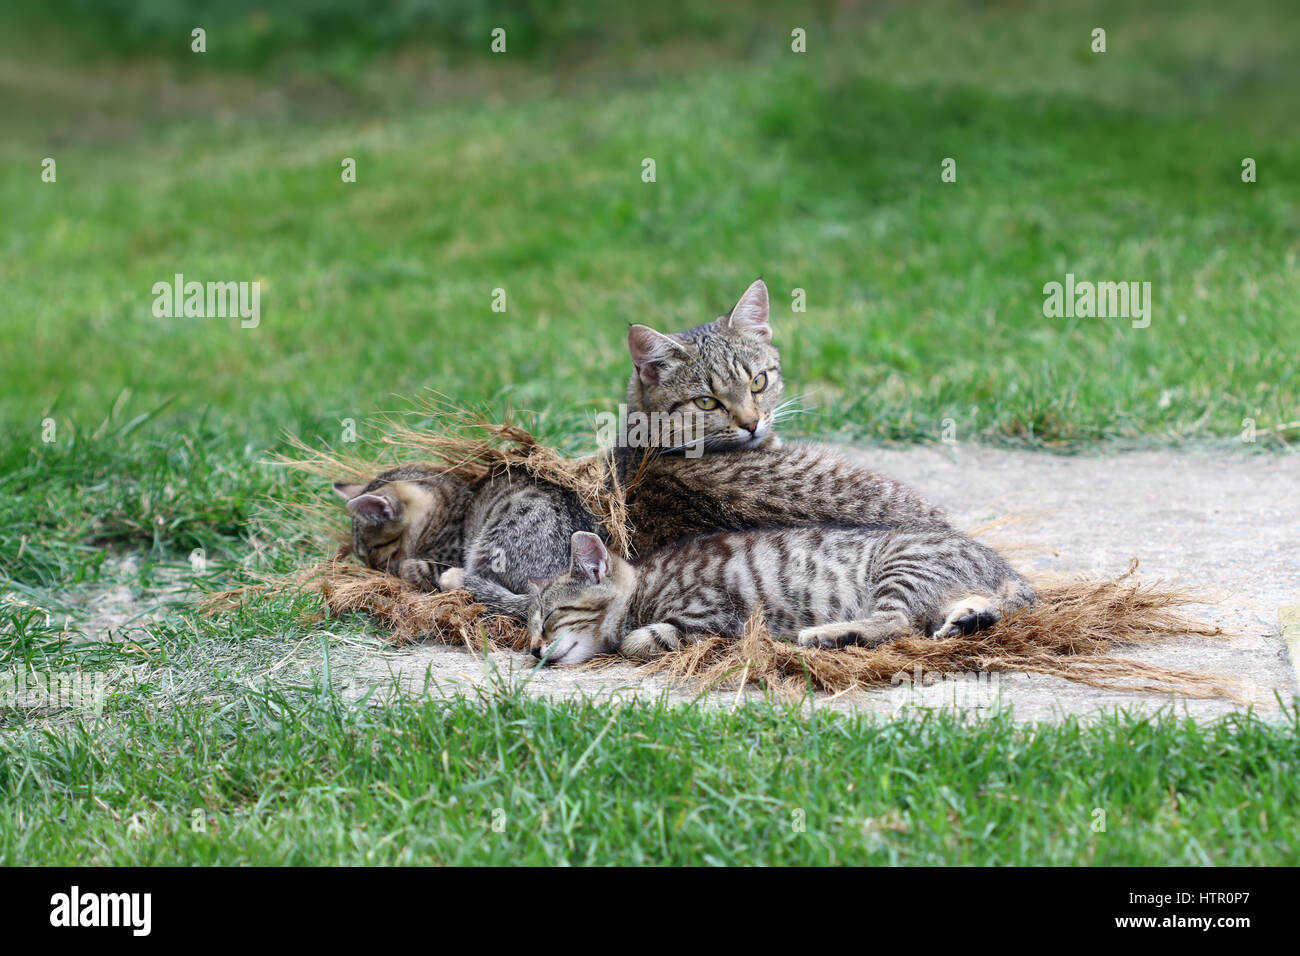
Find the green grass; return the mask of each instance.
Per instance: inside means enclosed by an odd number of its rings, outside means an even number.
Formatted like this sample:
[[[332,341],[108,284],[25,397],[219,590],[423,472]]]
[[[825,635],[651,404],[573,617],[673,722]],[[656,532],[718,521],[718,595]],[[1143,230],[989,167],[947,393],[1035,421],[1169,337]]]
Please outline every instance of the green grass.
[[[801,433],[862,442],[931,442],[951,418],[959,440],[1063,450],[1236,441],[1247,417],[1263,430],[1254,450],[1291,451],[1300,418],[1300,193],[1293,102],[1299,60],[1287,5],[1097,3],[878,5],[843,11],[719,15],[685,2],[680,31],[665,11],[639,20],[552,20],[519,34],[518,56],[457,55],[455,30],[388,54],[408,5],[356,42],[324,13],[325,37],[274,33],[276,20],[230,20],[229,45],[209,65],[147,52],[173,27],[146,8],[102,31],[87,20],[63,49],[40,50],[11,30],[0,41],[6,124],[0,160],[0,668],[102,672],[121,687],[103,723],[71,724],[72,714],[0,708],[0,841],[4,861],[525,861],[1278,862],[1294,859],[1294,725],[1241,720],[1199,729],[1173,720],[1038,728],[803,718],[763,705],[736,713],[625,707],[598,742],[609,708],[505,699],[360,707],[339,705],[301,674],[250,692],[290,645],[374,640],[363,621],[315,621],[305,598],[266,601],[214,620],[183,610],[199,592],[296,565],[312,543],[285,532],[285,511],[319,498],[324,484],[263,464],[289,434],[337,446],[349,418],[363,446],[381,437],[380,419],[428,387],[461,404],[527,410],[539,436],[575,452],[589,450],[592,414],[613,409],[626,378],[625,324],[679,328],[716,315],[758,274],[771,286],[789,391],[804,396]],[[1156,311],[1147,330],[1120,319],[1045,319],[1041,287],[1070,272],[1083,279],[1152,281]],[[195,280],[261,280],[262,323],[153,317],[151,286],[178,271]],[[149,615],[88,637],[86,600],[114,587]],[[187,829],[195,806],[214,815],[207,837]],[[789,53],[791,26],[807,25],[808,53]],[[499,805],[512,822],[496,835],[482,814]],[[1109,52],[1088,53],[1089,32],[1106,26]],[[1259,182],[1240,182],[1241,157],[1257,159]],[[358,183],[339,181],[342,157],[357,158]],[[1109,811],[1107,834],[1088,829],[1095,806]],[[44,156],[58,160],[57,184],[38,178]],[[958,182],[940,182],[942,158],[957,159]],[[807,834],[789,830],[792,808],[807,810]],[[642,158],[657,160],[657,183],[640,181]],[[790,312],[792,289],[806,290],[808,311]],[[507,312],[491,311],[493,289],[507,290]]]
[[[175,94],[192,111],[155,116],[146,102],[119,105],[122,129],[95,132],[91,116],[43,121],[38,109],[3,146],[6,224],[0,335],[25,344],[1,360],[8,388],[2,418],[27,445],[47,412],[59,420],[96,421],[126,387],[140,412],[174,399],[168,420],[185,422],[206,409],[245,440],[270,441],[283,426],[308,426],[334,438],[340,418],[368,419],[425,385],[465,402],[500,396],[560,417],[569,430],[617,397],[626,371],[622,329],[633,319],[676,328],[724,310],[755,275],[765,275],[777,299],[776,328],[793,383],[816,411],[807,428],[859,439],[934,439],[951,416],[961,438],[1075,445],[1113,438],[1152,442],[1238,434],[1245,416],[1271,426],[1297,418],[1300,372],[1294,350],[1277,347],[1298,331],[1296,132],[1288,117],[1297,61],[1271,8],[1125,14],[1128,5],[1010,17],[959,4],[946,15],[900,8],[815,40],[812,52],[795,56],[779,34],[757,53],[626,86],[612,63],[600,80],[557,95],[515,89],[504,95],[354,115],[340,99],[334,121],[216,110],[199,94]],[[178,271],[191,278],[263,280],[263,323],[255,330],[217,319],[155,319],[150,287]],[[1042,286],[1065,276],[1152,281],[1156,303],[1151,328],[1134,330],[1126,320],[1044,318]],[[1110,52],[1088,54],[1084,24],[1113,22]],[[59,183],[40,183],[38,160],[56,153]],[[1240,182],[1242,156],[1259,161],[1259,183]],[[27,82],[12,81],[20,117],[33,98]],[[359,182],[340,182],[339,160],[357,158]],[[958,183],[940,182],[940,160],[957,159]],[[808,312],[790,314],[790,291],[806,289]],[[640,181],[642,158],[657,159],[658,182]],[[508,312],[490,311],[492,289],[507,289]]]
[[[1085,726],[1073,721],[1028,730],[1001,716],[973,725],[940,715],[886,723],[819,712],[806,716],[778,707],[745,707],[734,713],[680,707],[542,702],[509,692],[443,703],[345,707],[311,689],[291,697],[246,691],[218,704],[137,713],[106,724],[85,723],[56,732],[25,731],[0,743],[0,862],[171,864],[487,863],[492,864],[884,864],[1296,864],[1300,840],[1292,823],[1300,789],[1295,714],[1281,725],[1240,718],[1206,727],[1182,720],[1116,717]]]

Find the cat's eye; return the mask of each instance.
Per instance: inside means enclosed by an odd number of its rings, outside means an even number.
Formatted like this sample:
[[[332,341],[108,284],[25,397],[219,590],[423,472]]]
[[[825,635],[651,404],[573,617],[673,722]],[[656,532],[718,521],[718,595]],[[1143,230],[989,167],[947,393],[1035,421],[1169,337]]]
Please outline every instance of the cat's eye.
[[[754,377],[750,384],[751,393],[759,393],[764,391],[768,383],[767,373],[764,371]]]
[[[719,407],[719,403],[717,399],[711,396],[703,396],[695,398],[694,402],[701,410],[713,410]]]

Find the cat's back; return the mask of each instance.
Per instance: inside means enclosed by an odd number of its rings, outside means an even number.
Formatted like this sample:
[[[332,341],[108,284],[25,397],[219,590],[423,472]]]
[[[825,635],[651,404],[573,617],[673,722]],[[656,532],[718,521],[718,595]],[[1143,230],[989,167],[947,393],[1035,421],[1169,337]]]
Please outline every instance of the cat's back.
[[[604,531],[575,491],[544,480],[517,469],[502,469],[483,481],[477,490],[469,508],[469,520],[473,526],[481,528],[509,518],[511,524],[550,526],[570,534],[574,531]]]
[[[896,525],[919,524],[950,528],[947,516],[908,485],[852,462],[830,445],[786,444],[777,448],[712,452],[691,459],[683,455],[621,456],[620,478],[628,488],[627,499],[634,548],[641,554],[684,536],[714,531],[815,524]]]

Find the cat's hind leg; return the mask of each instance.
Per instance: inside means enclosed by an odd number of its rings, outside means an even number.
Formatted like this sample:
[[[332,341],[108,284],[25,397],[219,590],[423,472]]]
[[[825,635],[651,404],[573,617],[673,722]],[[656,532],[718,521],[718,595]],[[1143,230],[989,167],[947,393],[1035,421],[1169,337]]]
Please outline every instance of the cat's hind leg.
[[[454,567],[444,571],[438,576],[437,581],[438,589],[442,591],[452,591],[465,587],[465,572],[464,568]]]
[[[895,610],[885,611],[881,610],[864,619],[839,622],[806,628],[798,632],[797,645],[804,647],[840,648],[850,645],[874,647],[908,635],[912,632],[911,622],[902,611]]]
[[[1002,610],[986,595],[971,594],[958,599],[947,610],[944,622],[932,635],[933,639],[940,640],[974,633],[992,626],[1002,617]]]
[[[434,592],[455,590],[464,586],[464,570],[460,568],[447,568],[432,561],[415,558],[408,558],[400,561],[397,570],[397,576],[423,590]]]
[[[529,594],[516,594],[494,580],[466,572],[464,576],[462,586],[471,593],[473,600],[484,605],[493,613],[502,614],[526,621],[528,617],[533,596]]]
[[[943,623],[932,635],[935,640],[974,633],[991,627],[1012,611],[1034,604],[1038,599],[1033,587],[1019,575],[1013,573],[1001,585],[995,595],[971,593],[955,601],[946,609]]]

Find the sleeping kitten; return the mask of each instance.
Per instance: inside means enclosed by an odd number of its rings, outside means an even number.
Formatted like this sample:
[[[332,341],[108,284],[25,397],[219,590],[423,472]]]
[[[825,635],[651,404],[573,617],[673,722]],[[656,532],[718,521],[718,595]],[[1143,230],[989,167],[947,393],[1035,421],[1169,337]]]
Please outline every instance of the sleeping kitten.
[[[533,655],[551,663],[578,664],[600,653],[620,652],[629,657],[648,658],[663,654],[700,635],[737,636],[754,610],[761,606],[767,626],[775,635],[796,635],[800,646],[836,648],[851,644],[874,646],[920,631],[939,639],[987,628],[1011,610],[1035,601],[1033,589],[995,551],[958,533],[938,528],[820,526],[712,534],[658,550],[633,564],[612,555],[597,536],[580,532],[573,535],[571,567],[539,589],[528,622]]]
[[[475,600],[496,613],[526,619],[530,598],[529,579],[549,577],[566,567],[571,534],[603,530],[573,493],[528,476],[505,473],[472,482],[451,476],[424,465],[404,465],[385,472],[365,485],[336,483],[333,488],[345,500],[352,517],[352,550],[366,566],[392,573],[426,590],[468,589]]]
[[[779,444],[772,429],[780,409],[783,389],[779,352],[771,343],[768,293],[764,282],[756,280],[728,314],[683,332],[664,334],[639,323],[629,327],[628,344],[634,367],[627,389],[628,429],[629,443],[636,447],[655,447],[665,451],[708,451],[724,448],[756,448]],[[663,423],[638,432],[635,422],[653,420]]]

